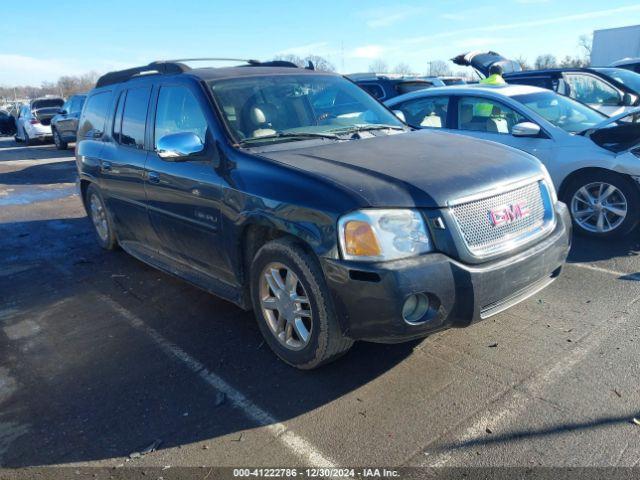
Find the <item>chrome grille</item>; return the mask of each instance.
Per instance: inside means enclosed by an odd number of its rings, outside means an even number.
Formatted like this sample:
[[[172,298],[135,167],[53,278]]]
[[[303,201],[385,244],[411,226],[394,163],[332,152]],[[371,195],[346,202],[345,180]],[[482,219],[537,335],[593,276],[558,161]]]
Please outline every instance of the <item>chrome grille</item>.
[[[482,257],[508,250],[538,237],[547,231],[547,227],[551,225],[553,220],[553,210],[548,190],[541,181],[536,181],[509,191],[491,196],[455,205],[451,209],[467,247],[474,256]],[[507,208],[511,208],[515,205],[525,206],[528,211],[526,215],[507,221],[496,226],[491,219],[491,212],[500,211]]]

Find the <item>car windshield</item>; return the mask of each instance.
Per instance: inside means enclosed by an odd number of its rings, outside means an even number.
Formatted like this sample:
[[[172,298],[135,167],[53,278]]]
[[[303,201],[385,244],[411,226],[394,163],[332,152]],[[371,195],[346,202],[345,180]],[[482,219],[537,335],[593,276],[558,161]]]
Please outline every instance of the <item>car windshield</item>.
[[[631,90],[639,94],[640,94],[640,74],[628,70],[617,68],[609,68],[607,69],[598,69],[598,71],[605,74],[629,88]]]
[[[523,104],[527,107],[534,111],[552,124],[570,133],[579,133],[607,119],[607,116],[581,103],[567,97],[549,91],[530,94],[514,96],[513,99]]]
[[[289,75],[251,76],[209,82],[211,91],[228,127],[237,141],[244,145],[253,145],[314,138],[337,138],[341,135],[369,130],[378,134],[406,128],[394,115],[358,86],[339,76],[320,74],[293,74]]]

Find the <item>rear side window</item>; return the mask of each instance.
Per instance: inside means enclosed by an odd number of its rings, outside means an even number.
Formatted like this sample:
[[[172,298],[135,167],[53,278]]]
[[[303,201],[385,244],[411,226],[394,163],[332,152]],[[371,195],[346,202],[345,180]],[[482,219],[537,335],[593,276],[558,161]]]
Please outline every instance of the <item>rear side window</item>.
[[[159,139],[167,135],[187,132],[196,134],[204,144],[206,137],[207,123],[205,117],[197,100],[187,88],[179,86],[167,86],[161,88],[158,99],[155,124],[155,143],[156,147]]]
[[[122,119],[120,137],[120,143],[129,146],[140,149],[144,148],[144,143],[146,119],[150,96],[151,91],[151,87],[141,87],[128,90],[125,98]],[[116,117],[116,123],[119,118]]]
[[[106,119],[111,99],[111,91],[104,91],[95,94],[89,97],[83,112],[78,131],[78,138],[83,138],[89,136],[96,137],[101,136],[104,131]]]
[[[380,99],[381,99],[385,96],[384,91],[380,85],[374,84],[360,84],[358,85],[362,88],[375,98]]]
[[[73,97],[72,97],[68,112],[73,114],[74,113],[78,113],[81,111],[84,101],[84,97],[77,96]]]
[[[545,77],[533,77],[521,78],[517,77],[513,78],[508,77],[506,81],[511,84],[519,84],[533,86],[548,89],[552,89],[553,85],[552,86],[551,78]]]
[[[394,106],[392,110],[398,110],[402,112],[407,122],[411,125],[433,128],[445,128],[447,119],[449,101],[449,97],[428,97],[412,99]]]

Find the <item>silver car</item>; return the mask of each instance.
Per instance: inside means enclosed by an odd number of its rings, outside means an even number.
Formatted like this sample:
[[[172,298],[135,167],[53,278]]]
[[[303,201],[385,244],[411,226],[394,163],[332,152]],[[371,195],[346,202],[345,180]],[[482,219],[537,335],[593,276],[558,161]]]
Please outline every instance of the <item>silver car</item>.
[[[632,231],[640,221],[640,109],[611,118],[583,104],[549,90],[529,86],[513,85],[500,86],[466,85],[417,91],[391,99],[384,103],[409,124],[421,128],[436,128],[508,145],[535,155],[547,167],[561,199],[568,204],[577,232],[604,238],[624,236]]]

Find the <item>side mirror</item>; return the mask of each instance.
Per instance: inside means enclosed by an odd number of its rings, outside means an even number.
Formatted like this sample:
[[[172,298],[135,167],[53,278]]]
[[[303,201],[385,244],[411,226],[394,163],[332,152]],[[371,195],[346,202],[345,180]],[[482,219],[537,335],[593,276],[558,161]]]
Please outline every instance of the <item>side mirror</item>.
[[[540,134],[541,130],[540,126],[534,123],[530,122],[523,122],[513,126],[511,134],[515,137],[536,137]]]
[[[191,132],[181,132],[164,136],[158,140],[156,150],[159,157],[168,161],[177,161],[185,159],[190,156],[200,153],[204,150],[204,143],[197,135]]]
[[[633,106],[635,102],[635,100],[634,96],[629,93],[624,93],[623,97],[622,98],[622,106]]]
[[[393,110],[393,112],[396,116],[398,118],[405,123],[406,123],[406,118],[404,114],[401,110]]]

